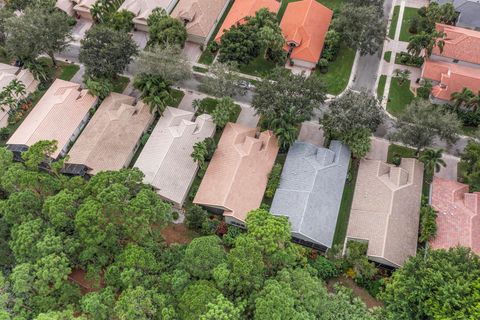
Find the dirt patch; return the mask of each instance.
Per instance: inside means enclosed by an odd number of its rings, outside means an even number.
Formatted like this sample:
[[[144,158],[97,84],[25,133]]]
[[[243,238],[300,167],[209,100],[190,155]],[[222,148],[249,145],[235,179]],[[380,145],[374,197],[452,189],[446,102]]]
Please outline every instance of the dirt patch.
[[[71,274],[68,277],[69,281],[78,285],[79,285],[82,296],[90,292],[93,292],[101,290],[104,287],[105,283],[104,285],[103,273],[100,277],[100,283],[94,280],[87,280],[86,277],[86,271],[83,270],[79,268],[73,270]]]
[[[193,238],[198,237],[197,233],[193,231],[188,229],[185,224],[181,223],[182,224],[174,224],[172,223],[160,231],[165,240],[167,244],[177,243],[182,244],[187,244],[191,242]]]
[[[364,289],[360,287],[351,279],[344,276],[335,279],[331,279],[327,281],[327,287],[329,292],[333,292],[333,288],[335,284],[339,284],[352,290],[354,295],[358,297],[365,303],[368,308],[379,307],[383,306],[383,303],[372,296]]]

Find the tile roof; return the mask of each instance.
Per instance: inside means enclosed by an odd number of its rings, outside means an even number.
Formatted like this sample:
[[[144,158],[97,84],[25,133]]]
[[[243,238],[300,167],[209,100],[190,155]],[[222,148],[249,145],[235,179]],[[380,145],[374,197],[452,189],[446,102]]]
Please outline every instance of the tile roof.
[[[447,3],[452,3],[456,10],[459,14],[456,25],[459,26],[475,28],[480,28],[480,0],[437,0],[435,1],[441,5]]]
[[[270,211],[276,216],[287,216],[292,226],[292,233],[305,237],[328,248],[332,246],[337,220],[350,160],[350,151],[347,146],[337,141],[332,141],[328,149],[307,143],[296,142],[290,147],[282,173],[280,183],[273,200]]]
[[[97,1],[98,0],[71,0],[75,3],[76,3],[73,8],[76,11],[84,12],[89,13],[91,8]]]
[[[90,168],[89,173],[95,174],[101,171],[112,170],[118,170],[128,165],[138,141],[153,119],[153,115],[150,112],[149,107],[140,101],[135,106],[135,98],[126,95],[113,93],[104,100],[75,143],[69,153],[68,164],[82,164]]]
[[[55,6],[57,8],[65,12],[69,15],[72,15],[73,17],[74,11],[73,6],[74,8],[74,2],[71,0],[57,0]]]
[[[431,247],[435,249],[445,249],[457,246],[462,246],[471,248],[475,253],[480,254],[480,192],[470,193],[468,185],[453,181],[435,177],[432,186],[432,205],[437,212],[437,232],[436,236],[430,243]]]
[[[287,45],[292,43],[296,45],[291,54],[291,58],[306,61],[313,63],[317,63],[320,57],[323,47],[326,34],[333,16],[333,11],[329,9],[315,0],[302,0],[300,1],[290,2],[287,7],[280,25],[285,37],[287,44],[284,50],[288,51],[290,47]]]
[[[422,69],[422,78],[424,78],[439,82],[439,84],[434,86],[431,93],[436,98],[444,100],[451,100],[451,95],[455,92],[459,92],[463,90],[463,88],[469,88],[476,94],[480,89],[480,65],[478,68],[446,62],[440,61],[426,60]]]
[[[213,157],[209,165],[193,202],[202,205],[225,209],[224,216],[230,216],[240,221],[244,222],[248,212],[258,208],[261,203],[268,179],[268,175],[272,168],[278,152],[277,140],[271,131],[264,131],[256,138],[257,128],[249,128],[239,124],[228,123],[224,130]]]
[[[229,0],[207,0],[209,1],[201,0],[180,0],[172,13],[173,17],[181,19],[183,21],[187,21],[186,26],[187,32],[188,34],[202,37],[208,37],[216,25],[216,24],[223,9]]]
[[[119,7],[118,11],[125,10],[132,12],[136,16],[133,18],[133,22],[147,26],[147,20],[152,11],[156,8],[164,8],[169,14],[178,0],[127,0]]]
[[[363,240],[368,240],[367,256],[372,260],[395,267],[402,266],[407,258],[416,254],[419,222],[419,212],[420,208],[423,177],[423,164],[415,159],[403,158],[399,167],[393,166],[377,160],[361,160],[358,173],[347,232],[347,238]]]
[[[219,42],[224,33],[225,30],[229,30],[232,26],[238,23],[244,23],[246,17],[255,16],[255,13],[262,8],[266,8],[273,13],[277,13],[280,7],[280,2],[276,0],[235,0],[223,23],[219,29],[219,31],[215,37],[215,41]]]
[[[211,117],[205,114],[197,117],[194,123],[192,121],[194,113],[180,109],[168,107],[159,120],[135,164],[145,175],[144,182],[152,185],[157,189],[157,193],[164,198],[181,205],[188,193],[188,191],[198,169],[198,165],[192,160],[191,155],[194,144],[203,140],[208,137],[212,137],[215,131],[215,125]]]
[[[89,111],[96,103],[97,97],[88,94],[87,90],[81,90],[80,85],[72,82],[56,79],[19,127],[6,143],[10,145],[23,145],[30,146],[41,140],[56,140],[58,143],[58,148],[51,156],[56,159],[60,154],[64,146],[66,146],[72,136],[80,125],[83,119],[88,115]]]
[[[434,55],[442,56],[462,61],[464,61],[476,64],[480,64],[480,31],[476,31],[459,27],[441,24],[436,24],[436,30],[443,32],[446,34],[444,47],[441,53],[439,47],[435,46],[432,53]]]

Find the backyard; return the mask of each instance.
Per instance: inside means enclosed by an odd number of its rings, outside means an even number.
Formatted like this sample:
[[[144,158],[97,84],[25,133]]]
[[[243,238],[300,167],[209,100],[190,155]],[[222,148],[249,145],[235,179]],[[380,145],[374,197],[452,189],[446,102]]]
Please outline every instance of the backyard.
[[[418,10],[417,8],[405,7],[402,23],[399,40],[402,41],[408,42],[410,38],[412,35],[409,31],[410,24],[411,20],[415,17],[418,17]]]
[[[348,83],[353,64],[355,59],[355,50],[342,46],[339,51],[339,53],[335,61],[329,63],[328,68],[328,72],[324,74],[317,69],[315,71],[315,75],[319,76],[325,82],[327,93],[334,95],[341,93],[346,87]]]
[[[400,82],[397,77],[393,77],[391,81],[390,88],[387,105],[387,111],[392,115],[396,117],[403,113],[407,105],[413,100],[414,96],[410,89],[410,82],[411,81],[407,80],[400,84]]]

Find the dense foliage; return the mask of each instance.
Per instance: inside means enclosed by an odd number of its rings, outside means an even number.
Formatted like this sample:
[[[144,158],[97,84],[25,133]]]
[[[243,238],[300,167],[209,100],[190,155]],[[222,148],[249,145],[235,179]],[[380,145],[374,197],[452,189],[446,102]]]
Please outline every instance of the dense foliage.
[[[461,156],[461,160],[459,164],[459,176],[460,180],[470,186],[470,191],[473,192],[480,191],[480,144],[472,140],[467,145],[464,151]]]
[[[184,45],[187,38],[187,32],[183,23],[178,19],[169,16],[163,8],[157,8],[152,11],[147,20],[149,37],[147,45],[151,47],[154,46],[160,46],[175,45],[181,47]]]

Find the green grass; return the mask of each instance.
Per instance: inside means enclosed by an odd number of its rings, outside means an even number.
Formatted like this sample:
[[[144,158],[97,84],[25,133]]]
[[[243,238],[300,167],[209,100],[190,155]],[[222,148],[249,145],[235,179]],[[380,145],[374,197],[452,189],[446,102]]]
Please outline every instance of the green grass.
[[[183,91],[175,89],[171,89],[171,95],[172,99],[170,100],[168,104],[169,106],[177,108],[179,105],[185,94]]]
[[[413,35],[409,32],[410,21],[416,16],[418,17],[418,10],[417,8],[405,7],[400,34],[400,36],[399,40],[408,42],[410,37]]]
[[[343,245],[345,238],[353,199],[356,181],[358,170],[358,163],[351,161],[350,166],[350,171],[349,173],[351,176],[350,180],[345,183],[345,185],[341,202],[333,241],[333,245]]]
[[[392,18],[388,35],[389,38],[393,40],[395,36],[397,26],[398,22],[399,13],[400,9],[400,6],[395,6],[394,9]]]
[[[316,0],[320,3],[332,10],[337,10],[341,8],[345,2],[345,0]],[[280,22],[281,20],[287,7],[288,3],[292,2],[301,1],[299,0],[281,0],[281,5],[277,14],[277,17]]]
[[[246,65],[240,65],[238,70],[242,73],[255,76],[262,77],[266,76],[266,75],[274,69],[277,65],[274,63],[265,59],[264,56],[264,50],[262,50],[259,55],[248,64]]]
[[[410,81],[406,81],[401,85],[398,83],[397,78],[393,77],[391,81],[390,89],[388,98],[387,107],[387,111],[391,114],[396,117],[403,113],[406,107],[414,98],[414,94],[409,89],[410,85]]]
[[[384,92],[387,76],[385,75],[381,75],[379,81],[377,89],[377,97],[379,100],[383,100],[382,99]]]
[[[196,66],[193,66],[192,69],[197,72],[205,73],[209,71],[207,70],[209,69]]]
[[[80,68],[78,65],[74,64],[69,64],[61,67],[62,70],[61,71],[58,77],[60,79],[68,81],[72,79],[75,74],[77,73]]]
[[[212,64],[214,60],[216,55],[211,53],[210,50],[206,49],[202,52],[198,62],[202,64],[209,65],[211,65]]]
[[[479,129],[478,127],[464,126],[462,126],[461,131],[462,131],[461,133],[468,136],[475,137],[476,137],[477,133]]]
[[[384,57],[383,57],[386,62],[390,62],[391,61],[391,57],[392,53],[391,51],[387,51],[384,53]]]
[[[342,92],[346,87],[348,83],[350,76],[355,57],[355,50],[342,46],[339,51],[339,53],[335,61],[329,63],[328,69],[328,73],[322,74],[317,68],[314,74],[320,77],[324,81],[326,86],[327,92],[331,94],[336,95]]]
[[[395,155],[398,155],[403,158],[414,158],[416,157],[414,149],[399,145],[393,144],[391,144],[388,149],[387,159],[387,163],[393,164],[393,160]]]
[[[130,80],[129,78],[122,76],[117,76],[116,78],[112,80],[113,86],[113,92],[119,93],[123,93],[123,92],[127,86]]]

